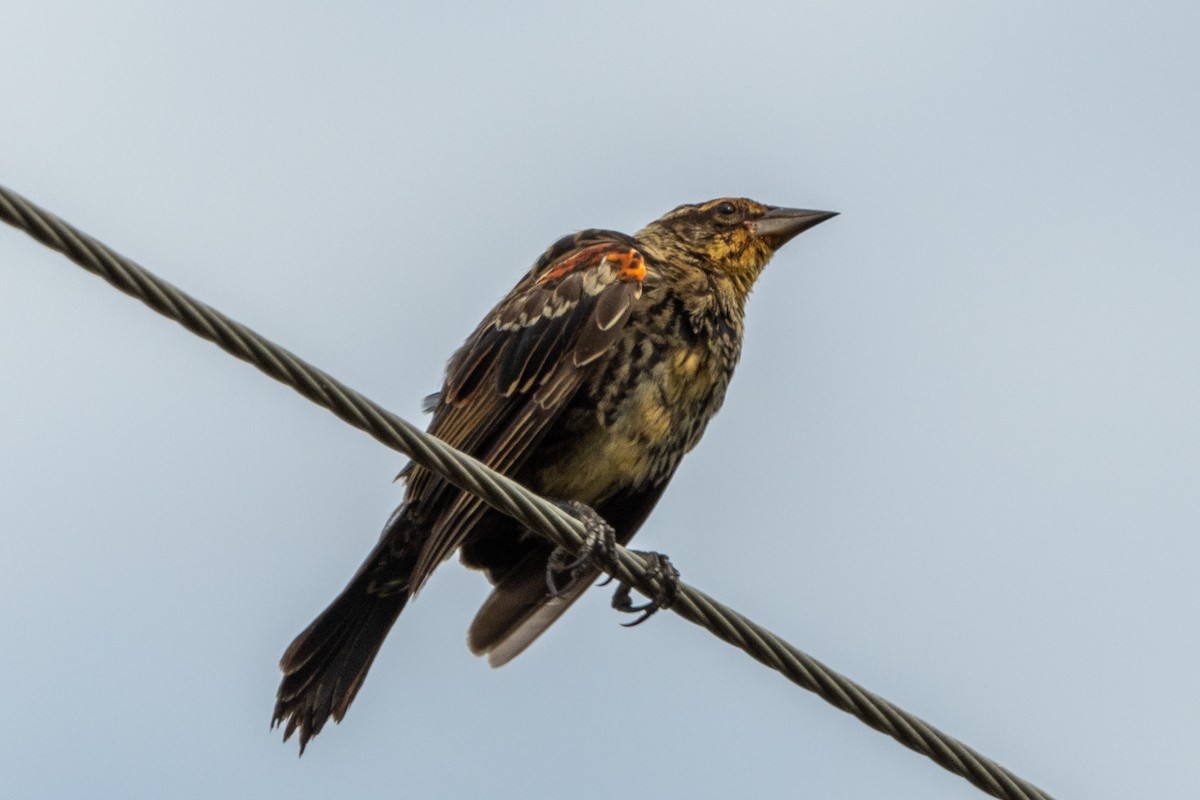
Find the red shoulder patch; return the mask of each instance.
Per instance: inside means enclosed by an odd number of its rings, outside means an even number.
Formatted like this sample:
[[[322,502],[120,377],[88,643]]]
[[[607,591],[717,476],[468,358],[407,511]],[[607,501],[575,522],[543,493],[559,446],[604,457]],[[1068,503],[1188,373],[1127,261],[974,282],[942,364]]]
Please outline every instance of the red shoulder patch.
[[[646,273],[643,255],[633,248],[615,251],[611,243],[603,243],[584,248],[564,258],[538,278],[536,284],[541,285],[577,271],[596,267],[608,262],[613,267],[615,279],[623,281],[643,281]]]

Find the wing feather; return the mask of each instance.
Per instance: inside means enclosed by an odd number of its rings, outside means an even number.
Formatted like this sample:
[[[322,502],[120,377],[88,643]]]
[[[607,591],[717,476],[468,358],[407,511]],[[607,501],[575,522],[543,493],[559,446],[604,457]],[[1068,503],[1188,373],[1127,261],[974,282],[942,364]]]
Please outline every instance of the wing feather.
[[[429,432],[509,475],[521,466],[600,359],[618,339],[641,293],[645,265],[631,238],[612,232],[587,231],[555,244],[483,323],[451,360]],[[410,585],[419,588],[437,565],[456,550],[487,510],[485,504],[467,493],[456,492],[448,505],[441,506],[419,555]],[[431,502],[452,487],[418,466],[409,477],[407,503]]]

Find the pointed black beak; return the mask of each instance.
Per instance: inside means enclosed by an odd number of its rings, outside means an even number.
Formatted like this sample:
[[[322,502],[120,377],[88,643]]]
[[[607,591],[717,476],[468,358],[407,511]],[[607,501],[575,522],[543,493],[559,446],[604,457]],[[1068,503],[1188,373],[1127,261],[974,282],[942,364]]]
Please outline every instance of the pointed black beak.
[[[751,232],[757,237],[765,240],[773,249],[777,249],[802,232],[838,215],[838,212],[822,211],[772,207],[764,216],[750,223]]]

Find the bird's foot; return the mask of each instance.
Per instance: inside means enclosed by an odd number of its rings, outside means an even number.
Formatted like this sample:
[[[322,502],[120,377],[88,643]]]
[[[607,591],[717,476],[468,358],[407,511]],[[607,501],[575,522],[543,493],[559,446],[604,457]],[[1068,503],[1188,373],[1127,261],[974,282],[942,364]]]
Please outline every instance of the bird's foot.
[[[548,560],[546,570],[546,583],[551,595],[557,597],[572,588],[591,563],[611,564],[614,560],[616,552],[615,530],[592,508],[577,501],[551,501],[567,513],[581,521],[585,527],[584,545],[576,557],[562,547],[555,547]],[[557,578],[566,573],[567,583],[559,587]]]
[[[630,551],[639,555],[650,563],[650,569],[647,573],[648,577],[656,577],[661,581],[662,587],[658,593],[643,604],[634,605],[631,595],[632,585],[623,582],[619,584],[612,598],[612,608],[625,613],[641,613],[639,617],[631,622],[621,624],[625,627],[632,627],[640,624],[659,610],[669,608],[678,597],[680,573],[665,554],[649,551]]]

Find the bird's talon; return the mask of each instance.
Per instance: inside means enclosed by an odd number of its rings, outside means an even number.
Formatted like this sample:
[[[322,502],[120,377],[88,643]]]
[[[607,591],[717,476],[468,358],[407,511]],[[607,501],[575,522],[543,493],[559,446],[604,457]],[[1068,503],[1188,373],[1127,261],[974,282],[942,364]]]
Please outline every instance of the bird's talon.
[[[608,565],[614,561],[616,552],[615,530],[592,508],[577,501],[552,501],[556,505],[583,523],[585,527],[584,542],[579,554],[573,558],[570,552],[560,547],[554,548],[547,562],[546,581],[550,595],[557,597],[572,588],[589,565],[596,563]],[[568,579],[566,585],[558,586],[557,577],[565,573]]]
[[[679,586],[679,572],[665,555],[656,552],[640,551],[633,551],[651,563],[651,567],[647,576],[659,578],[663,585],[658,594],[643,604],[635,605],[631,597],[632,585],[623,582],[619,584],[612,598],[612,608],[625,613],[640,613],[639,617],[631,622],[621,623],[623,627],[633,627],[639,625],[659,610],[669,608],[677,598]]]
[[[621,627],[631,628],[641,624],[641,623],[650,618],[657,609],[654,609],[645,611],[636,619],[630,622],[620,623]]]

